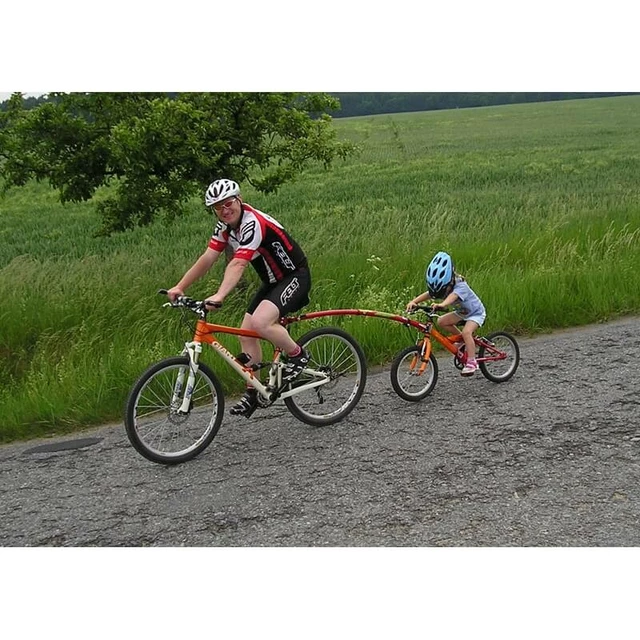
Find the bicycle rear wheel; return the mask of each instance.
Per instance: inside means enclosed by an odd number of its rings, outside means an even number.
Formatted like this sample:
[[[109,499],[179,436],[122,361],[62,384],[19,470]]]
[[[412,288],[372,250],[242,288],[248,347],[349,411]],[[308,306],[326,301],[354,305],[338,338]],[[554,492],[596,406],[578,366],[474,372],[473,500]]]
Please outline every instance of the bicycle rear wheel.
[[[131,443],[140,454],[154,462],[166,464],[176,464],[192,459],[207,447],[218,432],[224,413],[224,398],[221,385],[213,373],[206,365],[200,364],[195,380],[189,411],[181,414],[179,408],[182,402],[183,392],[172,404],[180,374],[184,374],[183,390],[186,386],[190,362],[187,356],[167,358],[155,364],[145,371],[133,387],[126,404],[125,417],[126,432]]]
[[[491,346],[480,345],[478,352],[478,358],[491,358],[501,353],[507,356],[503,359],[489,360],[478,362],[481,372],[488,380],[498,383],[503,382],[511,378],[515,373],[519,365],[520,357],[519,347],[517,342],[514,337],[505,332],[496,332],[488,335],[486,338],[491,344]]]
[[[390,376],[393,389],[402,399],[415,402],[424,399],[435,387],[438,377],[438,364],[434,354],[430,353],[427,363],[423,363],[421,357],[421,348],[417,345],[411,345],[396,355],[391,367]]]
[[[294,416],[305,423],[316,426],[322,426],[335,423],[343,419],[354,409],[363,393],[366,382],[366,361],[362,349],[352,336],[339,328],[331,327],[323,327],[311,331],[303,335],[297,342],[311,355],[308,367],[326,373],[330,378],[329,382],[321,386],[310,389],[284,399],[284,403]],[[294,387],[303,385],[315,379],[303,373],[294,383]]]

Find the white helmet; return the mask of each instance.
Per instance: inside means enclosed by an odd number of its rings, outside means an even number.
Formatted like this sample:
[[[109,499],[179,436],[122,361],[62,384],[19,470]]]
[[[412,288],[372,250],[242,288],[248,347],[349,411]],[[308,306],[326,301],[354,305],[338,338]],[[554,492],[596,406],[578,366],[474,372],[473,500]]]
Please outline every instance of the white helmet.
[[[230,197],[238,196],[240,192],[239,185],[234,181],[227,179],[219,179],[210,184],[206,192],[205,199],[205,206],[211,206]]]

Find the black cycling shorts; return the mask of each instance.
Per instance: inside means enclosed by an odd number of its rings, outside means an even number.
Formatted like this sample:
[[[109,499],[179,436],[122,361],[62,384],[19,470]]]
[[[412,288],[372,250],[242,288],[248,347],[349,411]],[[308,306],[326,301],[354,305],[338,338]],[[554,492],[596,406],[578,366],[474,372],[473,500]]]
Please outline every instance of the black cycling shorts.
[[[277,306],[280,312],[280,317],[294,312],[309,304],[309,294],[311,287],[311,281],[310,274],[308,269],[299,269],[274,284],[263,285],[254,296],[247,310],[247,314],[252,314],[258,306],[264,300],[268,300]]]

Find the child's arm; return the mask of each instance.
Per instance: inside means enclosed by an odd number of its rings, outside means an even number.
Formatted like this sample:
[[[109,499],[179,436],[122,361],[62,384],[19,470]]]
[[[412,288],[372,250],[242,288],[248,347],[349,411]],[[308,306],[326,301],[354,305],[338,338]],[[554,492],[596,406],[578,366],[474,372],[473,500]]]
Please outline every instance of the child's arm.
[[[417,305],[431,298],[430,297],[428,290],[413,299],[408,304],[407,302],[406,311],[408,312],[412,311]]]
[[[441,310],[446,308],[454,304],[459,298],[457,294],[453,292],[446,296],[446,297],[441,303],[433,304],[432,307],[436,310]]]

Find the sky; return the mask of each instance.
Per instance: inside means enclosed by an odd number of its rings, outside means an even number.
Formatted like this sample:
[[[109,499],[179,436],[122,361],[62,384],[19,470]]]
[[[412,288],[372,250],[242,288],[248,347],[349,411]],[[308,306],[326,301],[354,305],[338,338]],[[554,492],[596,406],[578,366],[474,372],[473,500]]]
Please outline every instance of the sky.
[[[0,92],[0,102],[2,102],[8,99],[12,94],[12,92]],[[44,92],[40,92],[32,93],[23,92],[24,97],[39,97],[37,96],[43,95]],[[17,92],[21,89],[16,89]]]
[[[75,0],[60,0],[54,4],[33,0],[7,9],[0,45],[3,67],[0,76],[0,100],[17,91],[35,94],[51,91],[233,91],[237,90],[356,91],[637,91],[636,21],[629,3],[621,0],[587,3],[560,0],[538,0],[534,3],[492,0],[481,3],[462,0],[453,3],[400,0],[378,7],[353,0],[325,0],[322,4],[301,3],[297,0],[240,0],[218,12],[210,2],[184,1],[180,10],[162,4],[149,11],[146,3],[112,0],[108,13]]]

